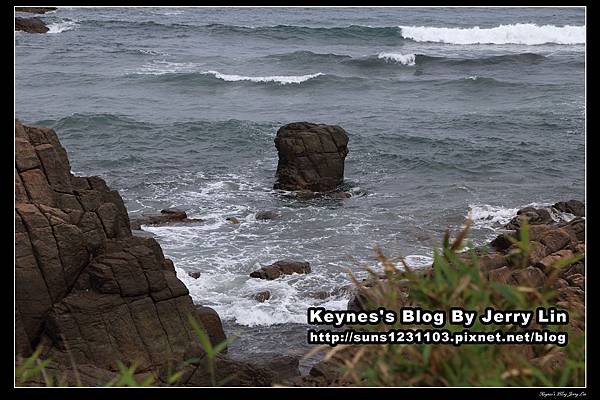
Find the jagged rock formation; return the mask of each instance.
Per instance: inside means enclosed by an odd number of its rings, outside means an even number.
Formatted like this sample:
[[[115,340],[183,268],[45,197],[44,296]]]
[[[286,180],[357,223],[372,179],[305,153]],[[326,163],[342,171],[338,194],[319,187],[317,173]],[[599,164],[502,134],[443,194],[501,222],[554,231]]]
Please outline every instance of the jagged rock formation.
[[[180,384],[195,385],[209,384],[203,352],[188,320],[189,315],[194,316],[200,325],[206,324],[212,341],[220,341],[225,338],[219,317],[205,308],[197,313],[186,287],[177,277],[172,261],[164,257],[161,247],[154,239],[133,236],[123,199],[99,177],[81,177],[72,175],[67,154],[53,130],[41,127],[24,126],[17,120],[15,124],[15,251],[16,351],[18,356],[28,356],[38,345],[43,348],[43,357],[52,359],[51,367],[62,373],[70,385],[83,378],[83,384],[100,385],[117,370],[117,360],[129,365],[135,363],[140,374],[153,374],[163,380],[168,369],[172,372],[182,368],[185,360],[199,358],[195,363],[186,367]],[[230,370],[239,370],[237,377],[229,381],[229,385],[270,385],[275,372],[220,357],[217,361],[217,373],[222,379]]]
[[[295,191],[300,190],[306,190],[314,192],[322,192],[333,191],[343,182],[344,174],[344,161],[348,151],[347,145],[348,137],[344,129],[338,126],[300,122],[284,125],[278,130],[275,140],[275,144],[278,151],[279,160],[276,174],[277,180],[273,188],[278,189]]]
[[[45,33],[49,31],[49,29],[42,20],[36,17],[31,18],[27,18],[15,17],[15,31],[22,31],[30,33]]]

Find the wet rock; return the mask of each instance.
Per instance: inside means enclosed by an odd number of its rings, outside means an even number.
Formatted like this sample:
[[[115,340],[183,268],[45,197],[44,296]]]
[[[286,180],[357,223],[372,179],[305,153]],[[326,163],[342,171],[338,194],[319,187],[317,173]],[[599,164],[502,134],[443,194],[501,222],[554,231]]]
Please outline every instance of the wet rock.
[[[198,279],[201,275],[201,273],[197,271],[193,271],[195,272],[188,272],[188,276],[193,277],[191,278]]]
[[[240,224],[240,221],[235,217],[227,217],[226,220],[233,224]]]
[[[253,299],[261,303],[266,301],[270,299],[271,295],[270,291],[266,290],[267,291],[262,291],[252,296]]]
[[[193,223],[199,223],[203,220],[195,218],[188,218],[186,212],[180,209],[173,208],[162,209],[159,214],[143,214],[139,217],[131,218],[131,228],[137,230],[141,230],[141,225],[148,225],[152,226],[167,225],[182,223],[182,224]]]
[[[300,122],[284,125],[278,130],[275,140],[275,144],[278,151],[279,160],[276,175],[277,180],[274,186],[275,189],[290,190],[309,190],[313,192],[322,192],[333,191],[343,182],[344,174],[344,161],[348,151],[347,145],[348,137],[345,131],[338,126]]]
[[[226,340],[227,339],[225,334],[221,320],[217,312],[213,309],[209,307],[203,306],[196,306],[195,310],[195,314],[196,318],[201,324],[205,330],[210,339],[211,343],[213,347]],[[226,353],[227,349],[222,352]]]
[[[30,33],[45,33],[49,31],[49,29],[42,20],[36,17],[31,18],[27,18],[15,17],[15,31],[22,31]]]
[[[498,236],[490,242],[490,246],[494,249],[500,251],[504,251],[508,249],[513,245],[512,241],[508,238],[514,237],[514,235],[503,233]]]
[[[572,214],[578,217],[585,217],[585,205],[583,202],[576,200],[570,200],[565,202],[558,202],[552,206],[554,208],[559,211]]]
[[[269,280],[272,280],[284,275],[290,275],[295,273],[302,274],[306,274],[311,272],[310,264],[307,262],[303,262],[288,260],[280,260],[268,266],[260,268],[260,269],[251,273],[250,277]]]
[[[278,219],[280,215],[276,212],[272,211],[260,211],[255,214],[255,219],[258,220],[269,220]]]
[[[505,225],[505,229],[515,230],[519,228],[522,223],[523,219],[526,219],[529,225],[534,225],[551,224],[553,221],[552,217],[549,211],[545,209],[536,209],[532,207],[525,207],[517,212],[517,216],[512,219],[509,223]]]

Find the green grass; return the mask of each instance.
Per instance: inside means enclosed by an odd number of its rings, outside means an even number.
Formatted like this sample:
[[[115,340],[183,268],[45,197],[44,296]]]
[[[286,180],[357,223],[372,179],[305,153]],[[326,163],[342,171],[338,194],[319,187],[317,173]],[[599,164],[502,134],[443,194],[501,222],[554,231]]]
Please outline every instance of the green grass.
[[[370,386],[584,386],[584,335],[566,326],[547,325],[544,329],[569,332],[569,343],[563,350],[554,345],[532,345],[530,349],[537,360],[534,364],[525,354],[526,348],[521,345],[483,345],[469,344],[458,347],[450,345],[394,344],[355,346],[338,346],[329,350],[326,358],[338,368],[342,382],[349,385]],[[543,287],[515,286],[489,281],[479,268],[475,251],[461,252],[468,233],[470,220],[452,243],[447,231],[440,249],[434,251],[433,269],[427,273],[412,270],[402,259],[395,261],[385,256],[381,250],[377,250],[377,260],[383,265],[384,279],[368,267],[372,286],[368,289],[352,275],[368,309],[383,307],[396,311],[402,306],[418,306],[424,309],[448,311],[452,307],[462,307],[468,310],[476,310],[480,316],[487,306],[502,310],[534,310],[539,306],[545,307],[555,305],[556,293],[552,286],[558,277],[561,267],[579,261],[579,257],[560,262]],[[524,224],[512,255],[523,261],[522,268],[527,266],[529,248],[528,227]],[[484,325],[476,318],[476,324],[469,330],[490,332],[501,329],[507,332],[533,328],[531,327]],[[431,326],[397,325],[393,326],[384,325],[351,327],[358,330],[382,332],[391,329],[433,328]],[[452,331],[463,331],[464,326],[447,324],[442,328]],[[564,357],[560,367],[553,369],[552,364],[561,356],[558,351],[563,351]],[[570,311],[570,322],[585,317]],[[410,293],[407,301],[402,293]]]

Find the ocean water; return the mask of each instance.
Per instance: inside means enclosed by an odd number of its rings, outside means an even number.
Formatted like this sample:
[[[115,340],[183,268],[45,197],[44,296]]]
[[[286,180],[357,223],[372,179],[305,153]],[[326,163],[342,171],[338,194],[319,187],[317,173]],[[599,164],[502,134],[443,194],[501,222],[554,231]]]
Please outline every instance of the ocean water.
[[[63,8],[40,17],[50,26],[49,34],[16,33],[16,114],[26,123],[53,126],[69,154],[74,174],[99,175],[122,194],[131,215],[177,206],[206,221],[198,225],[144,228],[155,235],[197,303],[217,309],[229,332],[239,335],[230,348],[237,357],[305,350],[305,308],[312,305],[343,309],[347,302],[348,269],[361,276],[364,263],[376,268],[373,249],[378,245],[390,256],[404,255],[412,266],[427,265],[446,228],[457,229],[469,213],[474,218],[473,243],[484,243],[525,204],[544,205],[573,198],[583,200],[585,155],[585,10],[581,8],[104,8]],[[345,200],[293,200],[272,190],[277,160],[273,139],[279,126],[296,121],[338,124],[349,132],[349,154],[346,160],[346,187],[354,196]],[[256,268],[284,258],[310,261],[313,273],[268,281],[252,279],[247,275]],[[281,213],[279,220],[256,221],[253,214],[266,209]],[[271,290],[272,299],[259,304],[250,297],[261,290]],[[235,226],[224,219],[236,216],[242,223]],[[198,280],[186,276],[191,271],[202,272]]]

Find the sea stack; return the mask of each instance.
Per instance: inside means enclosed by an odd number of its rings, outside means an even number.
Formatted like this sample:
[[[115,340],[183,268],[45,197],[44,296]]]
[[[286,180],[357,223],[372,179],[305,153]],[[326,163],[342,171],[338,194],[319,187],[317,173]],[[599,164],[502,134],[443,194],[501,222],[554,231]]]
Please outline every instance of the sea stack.
[[[275,145],[277,149],[279,158],[274,188],[293,191],[306,190],[317,192],[327,192],[335,190],[343,181],[344,175],[344,161],[348,151],[348,136],[344,129],[335,125],[316,124],[305,122],[297,122],[285,125],[278,130],[275,140]]]

